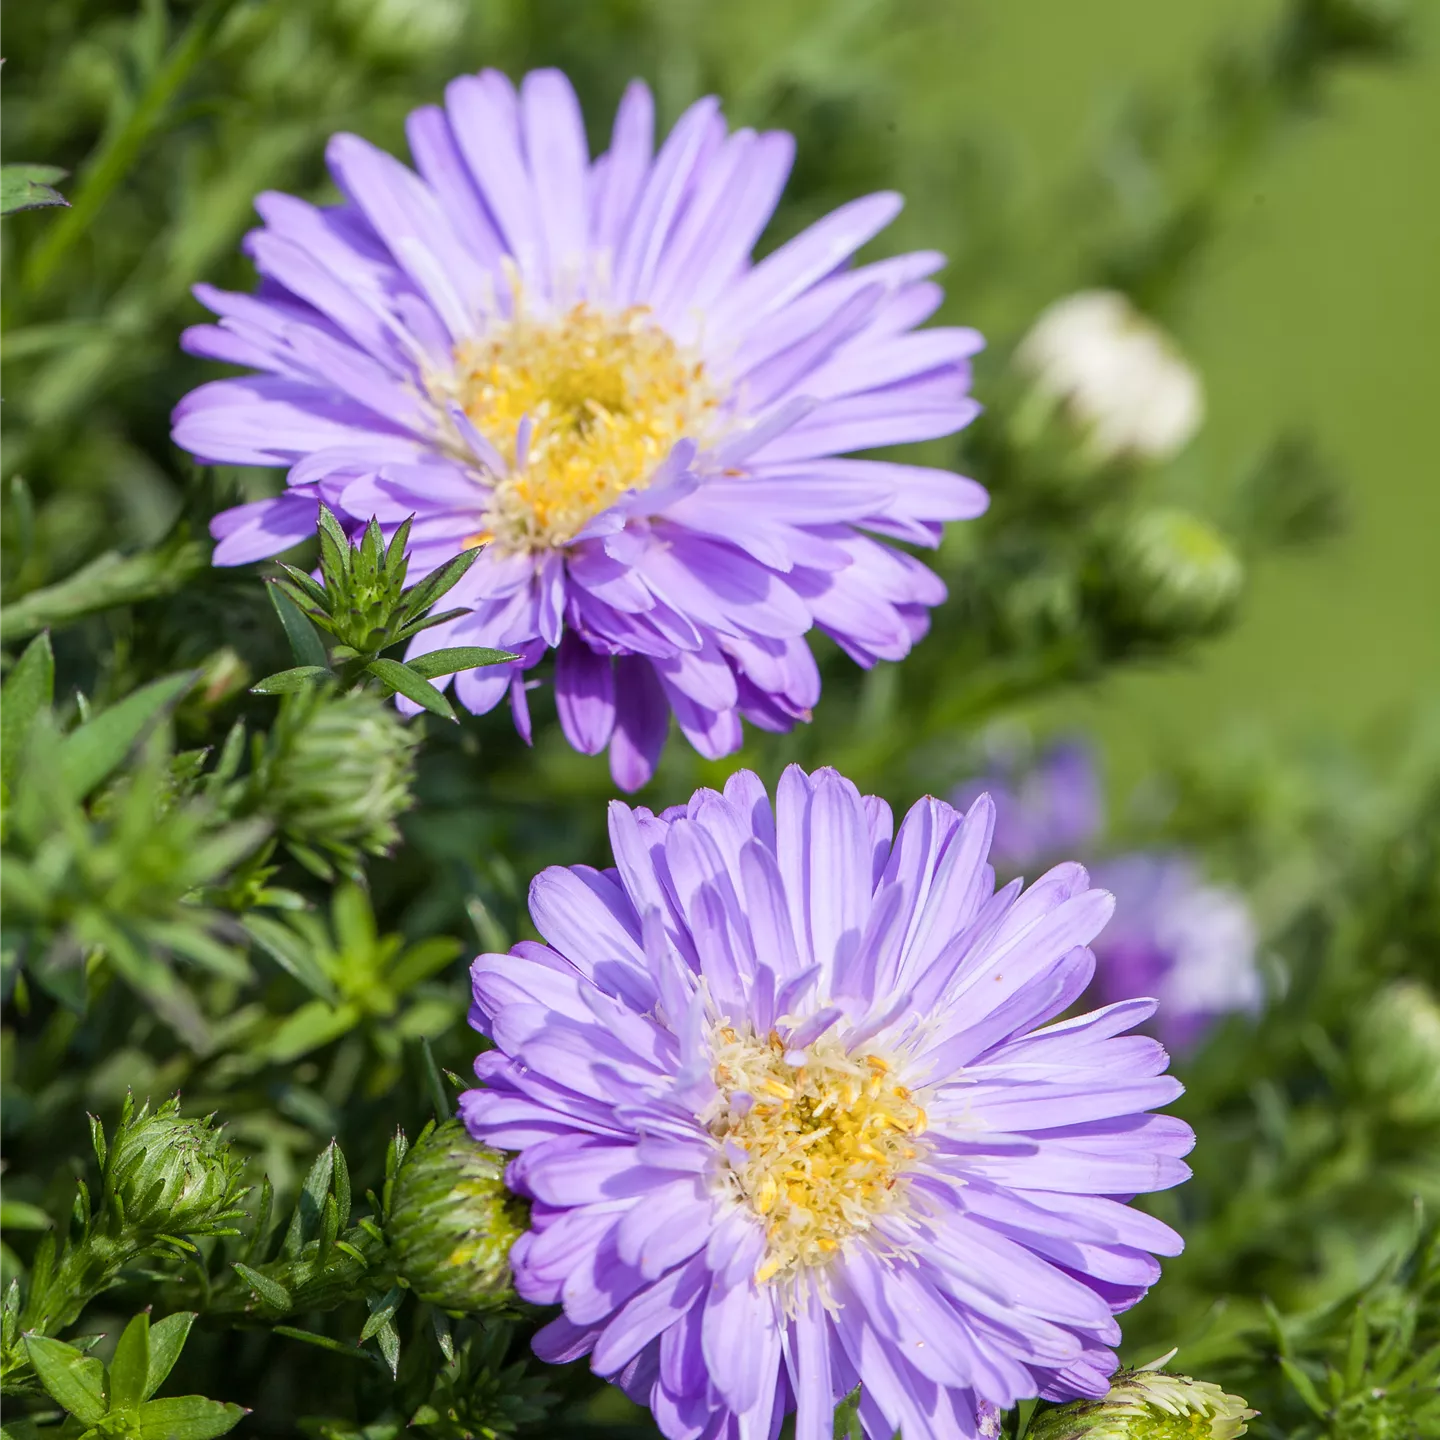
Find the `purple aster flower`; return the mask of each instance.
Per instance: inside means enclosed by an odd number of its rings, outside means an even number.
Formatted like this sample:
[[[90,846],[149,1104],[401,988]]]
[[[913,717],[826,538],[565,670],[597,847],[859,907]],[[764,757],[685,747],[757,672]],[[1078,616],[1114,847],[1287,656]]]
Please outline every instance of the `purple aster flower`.
[[[1056,867],[1025,892],[1018,881],[997,891],[987,857],[995,812],[984,796],[964,814],[931,797],[916,804],[893,837],[890,809],[831,770],[782,777],[774,810],[759,780],[747,771],[661,815],[613,803],[609,821],[615,869],[551,868],[533,881],[530,912],[545,941],[475,960],[472,1022],[495,1042],[475,1065],[484,1086],[462,1096],[461,1114],[475,1137],[516,1153],[506,1183],[532,1201],[532,1224],[510,1255],[521,1295],[564,1311],[536,1337],[536,1352],[552,1362],[583,1357],[651,1409],[671,1440],[771,1440],[794,1408],[797,1440],[829,1440],[835,1403],[860,1383],[862,1423],[873,1439],[978,1436],[982,1415],[1038,1393],[1055,1398],[1106,1394],[1120,1312],[1139,1300],[1180,1238],[1124,1201],[1183,1181],[1193,1134],[1182,1121],[1150,1112],[1180,1094],[1159,1041],[1125,1033],[1153,1012],[1154,1001],[1132,1000],[1051,1024],[1088,986],[1095,963],[1088,947],[1114,905],[1074,863]]]
[[[1094,990],[1103,1001],[1117,1001],[1140,993],[1159,997],[1155,1028],[1168,1045],[1178,1050],[1193,1047],[1217,1018],[1231,1012],[1255,1012],[1262,1006],[1263,989],[1256,962],[1257,938],[1254,923],[1243,895],[1229,887],[1204,883],[1189,858],[1179,854],[1137,853],[1118,857],[1096,866],[1096,878],[1118,898],[1117,918],[1095,945],[1098,963]]]
[[[902,201],[888,192],[850,202],[755,264],[750,253],[776,206],[794,154],[790,135],[729,130],[713,98],[692,105],[656,152],[650,91],[633,83],[618,109],[610,150],[591,161],[577,99],[563,74],[531,72],[517,91],[498,71],[462,76],[407,122],[416,173],[353,134],[333,137],[326,156],[344,202],[329,209],[270,192],[256,201],[264,225],[245,244],[263,279],[255,296],[196,289],[221,322],[186,331],[186,349],[260,372],[199,387],[175,411],[175,442],[205,462],[289,467],[286,493],[217,516],[215,563],[238,564],[278,553],[312,532],[320,498],[355,525],[375,515],[388,530],[414,513],[412,573],[419,576],[482,540],[489,548],[448,599],[472,613],[417,637],[410,651],[481,642],[521,654],[519,665],[464,672],[454,680],[459,702],[479,714],[509,694],[521,732],[530,733],[523,674],[553,648],[559,718],[571,744],[589,754],[607,747],[616,783],[633,790],[652,775],[672,713],[701,754],[719,758],[741,744],[741,719],[781,732],[811,714],[820,678],[804,636],[818,625],[862,665],[905,656],[946,592],[932,572],[885,540],[936,545],[943,522],[981,514],[987,496],[975,482],[941,471],[838,455],[952,434],[974,418],[969,360],[983,342],[970,328],[915,329],[941,302],[933,251],[852,267],[852,255],[893,219]]]

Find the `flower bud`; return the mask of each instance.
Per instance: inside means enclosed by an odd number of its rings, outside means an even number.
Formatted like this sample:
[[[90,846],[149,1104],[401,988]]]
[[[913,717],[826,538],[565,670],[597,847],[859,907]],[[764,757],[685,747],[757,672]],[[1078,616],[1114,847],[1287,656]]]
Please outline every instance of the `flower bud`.
[[[1234,1440],[1248,1432],[1247,1420],[1257,1414],[1238,1397],[1229,1395],[1212,1383],[1151,1370],[1120,1371],[1108,1394],[1101,1400],[1082,1400],[1035,1415],[1026,1440]]]
[[[508,1251],[527,1225],[526,1206],[503,1185],[504,1162],[502,1156],[473,1140],[459,1121],[449,1119],[418,1139],[401,1161],[393,1182],[386,1233],[394,1268],[421,1299],[450,1311],[472,1312],[492,1308],[509,1296]]]
[[[1122,622],[1156,638],[1206,634],[1220,626],[1232,614],[1244,585],[1244,567],[1224,537],[1201,518],[1180,509],[1168,508],[1143,512],[1133,517],[1112,543],[1101,583]]]
[[[352,870],[360,853],[383,854],[400,839],[395,818],[414,803],[410,792],[418,734],[406,725],[392,706],[371,695],[359,693],[338,696],[322,689],[286,695],[271,741],[272,760],[263,775],[267,786],[261,805],[275,815],[287,839],[302,850],[327,852]]]
[[[241,1182],[241,1162],[233,1156],[224,1135],[212,1125],[211,1118],[182,1118],[177,1099],[166,1101],[150,1114],[148,1101],[136,1114],[129,1096],[104,1166],[106,1199],[118,1202],[122,1223],[132,1231],[174,1235],[212,1234],[237,1214],[237,1205],[245,1190]]]
[[[1085,453],[1096,465],[1124,457],[1159,460],[1177,453],[1191,438],[1203,419],[1204,403],[1200,379],[1165,332],[1137,310],[1122,293],[1086,290],[1063,298],[1044,311],[1016,351],[1016,366],[1030,378],[1039,404],[1062,407],[1069,421],[1083,433]]]
[[[1440,1123],[1440,1002],[1422,982],[1404,979],[1385,987],[1371,1000],[1359,1022],[1355,1050],[1361,1083],[1370,1094],[1386,1099],[1391,1116],[1405,1123],[1426,1124]]]

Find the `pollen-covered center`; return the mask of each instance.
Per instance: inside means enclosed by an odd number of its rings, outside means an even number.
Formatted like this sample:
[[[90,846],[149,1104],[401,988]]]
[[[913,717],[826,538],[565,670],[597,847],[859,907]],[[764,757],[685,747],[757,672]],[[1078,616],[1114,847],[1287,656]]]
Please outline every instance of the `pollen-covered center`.
[[[710,1127],[729,1161],[728,1184],[766,1224],[767,1250],[754,1278],[760,1281],[826,1262],[848,1237],[870,1228],[875,1218],[903,1198],[902,1177],[919,1153],[918,1139],[926,1129],[926,1114],[880,1055],[850,1055],[838,1041],[825,1038],[801,1050],[788,1050],[776,1031],[759,1038],[722,1026],[712,1035],[713,1073],[722,1095]]]
[[[560,546],[570,542],[589,520],[632,488],[643,488],[679,439],[704,433],[718,402],[701,361],[685,353],[654,321],[644,306],[609,315],[581,303],[560,317],[533,318],[522,314],[456,349],[456,398],[477,429],[503,456],[510,474],[497,478],[487,511],[485,536],[507,551],[523,551]],[[529,420],[528,440],[520,454],[521,421]]]

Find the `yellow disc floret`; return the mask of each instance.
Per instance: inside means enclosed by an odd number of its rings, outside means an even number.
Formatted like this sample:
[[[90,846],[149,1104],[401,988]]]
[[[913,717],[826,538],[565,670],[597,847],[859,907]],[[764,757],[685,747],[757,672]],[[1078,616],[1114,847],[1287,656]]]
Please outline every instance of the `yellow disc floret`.
[[[754,1277],[759,1283],[827,1262],[848,1238],[870,1228],[878,1215],[904,1202],[904,1175],[918,1155],[927,1115],[881,1055],[848,1053],[840,1042],[826,1037],[801,1051],[788,1050],[777,1032],[761,1037],[722,1025],[712,1034],[713,1073],[721,1094],[709,1126],[727,1158],[726,1184],[766,1223],[767,1249]]]
[[[718,403],[700,360],[683,352],[641,306],[610,315],[581,303],[559,317],[533,318],[522,313],[457,349],[453,397],[510,468],[495,480],[482,536],[508,551],[530,551],[568,544],[590,519],[632,488],[643,488],[678,440],[704,434]],[[525,454],[517,454],[517,437],[526,418],[530,426]]]

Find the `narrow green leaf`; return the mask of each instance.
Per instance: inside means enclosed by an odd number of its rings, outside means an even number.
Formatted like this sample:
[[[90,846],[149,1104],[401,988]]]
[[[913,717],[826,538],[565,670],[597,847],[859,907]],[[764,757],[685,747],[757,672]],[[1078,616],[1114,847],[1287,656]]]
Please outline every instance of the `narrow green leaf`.
[[[39,712],[53,704],[54,660],[48,634],[41,633],[23,652],[0,691],[0,785],[6,795],[10,793],[32,723]]]
[[[237,1405],[214,1401],[201,1396],[183,1396],[149,1401],[138,1410],[138,1440],[212,1440],[231,1431],[249,1411]]]
[[[110,1391],[109,1395],[110,1409],[139,1405],[146,1396],[151,1363],[148,1313],[143,1311],[131,1319],[122,1333],[109,1368]]]
[[[452,1112],[452,1107],[446,1094],[443,1082],[428,1039],[422,1038],[419,1043],[427,1089],[437,1123],[446,1120]]]
[[[295,659],[301,667],[324,667],[326,662],[325,649],[319,635],[310,619],[277,582],[267,586],[271,602],[284,629]]]
[[[329,507],[321,502],[318,515],[318,533],[321,549],[321,565],[325,587],[337,599],[345,595],[353,564],[352,547],[348,537]]]
[[[425,630],[472,613],[468,608],[461,607],[441,612],[432,613],[413,621],[394,633],[387,643],[391,645],[400,643]]]
[[[380,1328],[376,1336],[376,1342],[393,1378],[397,1378],[401,1344],[399,1333],[391,1316]]]
[[[243,955],[218,941],[194,924],[183,921],[164,922],[154,921],[143,925],[143,937],[151,944],[180,956],[211,972],[243,984],[252,978],[251,970]]]
[[[333,1142],[318,1154],[306,1177],[288,1228],[282,1254],[291,1258],[298,1256],[306,1243],[315,1238],[320,1229],[324,1200],[330,1189],[333,1172],[335,1147]]]
[[[408,542],[415,516],[412,514],[405,519],[395,531],[385,553],[384,566],[387,577],[397,590],[402,589],[409,562],[407,552]]]
[[[1320,1418],[1324,1419],[1328,1409],[1320,1396],[1311,1377],[1294,1362],[1281,1356],[1279,1363],[1287,1378],[1304,1403]]]
[[[181,1311],[168,1316],[151,1326],[149,1335],[150,1359],[143,1398],[148,1399],[166,1380],[183,1349],[196,1316],[194,1312]]]
[[[426,680],[401,662],[381,658],[371,661],[366,668],[367,672],[383,682],[392,691],[400,693],[429,711],[447,719],[459,722],[446,697]]]
[[[354,1360],[371,1363],[378,1363],[373,1355],[356,1347],[317,1333],[286,1325],[277,1325],[272,1328],[274,1333],[308,1343]]]
[[[413,671],[428,679],[465,670],[516,661],[522,657],[510,652],[482,647],[452,647],[438,650],[410,659],[405,662]]]
[[[284,1285],[242,1262],[236,1261],[231,1264],[245,1282],[255,1293],[262,1303],[272,1309],[286,1312],[292,1308],[293,1302],[289,1291]]]
[[[304,608],[295,592],[323,612],[327,611],[330,597],[322,585],[307,572],[287,562],[277,560],[273,562],[286,578],[272,582],[278,589],[300,607],[305,614]]]
[[[23,210],[51,206],[69,206],[69,201],[53,188],[53,183],[63,178],[68,172],[55,166],[22,164],[0,166],[0,214],[8,214]]]
[[[276,695],[301,691],[327,680],[332,676],[327,666],[307,664],[271,674],[251,686],[251,693],[266,695]]]
[[[76,1349],[57,1340],[27,1333],[23,1338],[30,1361],[41,1383],[54,1400],[87,1426],[96,1424],[105,1414],[104,1369],[100,1361],[84,1355]]]
[[[362,1330],[360,1337],[361,1344],[373,1337],[390,1321],[398,1309],[404,1297],[404,1291],[399,1285],[391,1287],[380,1300],[373,1302],[370,1314]]]
[[[337,1143],[334,1148],[334,1192],[339,1226],[343,1231],[348,1225],[352,1202],[351,1180],[347,1161],[342,1149]]]
[[[84,798],[121,763],[145,730],[166,708],[179,700],[194,683],[198,672],[191,671],[165,677],[141,688],[88,721],[61,739],[60,759],[66,790],[75,799]]]
[[[462,552],[404,593],[405,615],[409,618],[415,618],[430,608],[464,576],[479,557],[483,547],[475,547]]]
[[[241,925],[254,941],[288,973],[314,995],[332,1005],[338,1004],[339,997],[334,985],[309,942],[290,927],[263,914],[253,913],[242,917]]]

